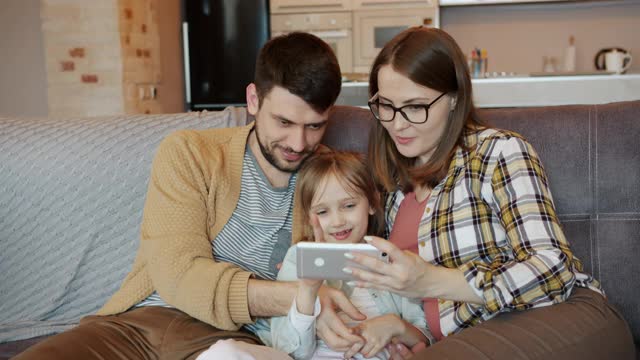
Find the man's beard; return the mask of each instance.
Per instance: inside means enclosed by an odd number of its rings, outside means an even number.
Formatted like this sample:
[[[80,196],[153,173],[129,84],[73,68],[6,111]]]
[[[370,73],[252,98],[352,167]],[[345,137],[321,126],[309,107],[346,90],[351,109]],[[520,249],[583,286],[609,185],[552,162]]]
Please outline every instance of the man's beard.
[[[298,163],[294,165],[279,163],[278,159],[273,152],[273,149],[267,148],[266,144],[263,144],[259,135],[259,131],[256,123],[254,130],[256,134],[256,138],[260,149],[263,156],[270,164],[280,171],[292,173],[297,172],[312,151],[311,149],[306,149],[301,152],[296,152],[291,149],[283,149],[290,152],[296,153],[301,155],[302,157]]]

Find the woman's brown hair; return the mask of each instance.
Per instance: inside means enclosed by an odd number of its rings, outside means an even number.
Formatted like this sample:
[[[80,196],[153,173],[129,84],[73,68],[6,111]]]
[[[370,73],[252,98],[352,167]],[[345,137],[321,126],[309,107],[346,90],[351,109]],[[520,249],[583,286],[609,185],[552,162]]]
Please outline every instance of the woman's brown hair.
[[[303,240],[313,241],[313,230],[309,223],[311,206],[314,197],[329,176],[335,176],[348,193],[364,196],[368,201],[371,208],[375,211],[373,215],[369,217],[368,230],[369,235],[381,236],[383,232],[384,220],[380,195],[376,188],[375,183],[365,161],[363,156],[359,153],[343,151],[328,151],[315,154],[305,162],[298,173],[296,188],[296,200],[302,211],[305,221]]]
[[[410,191],[417,185],[434,187],[444,178],[457,146],[463,146],[465,132],[487,127],[477,114],[472,101],[472,93],[471,80],[465,57],[454,39],[444,31],[435,28],[413,27],[402,32],[385,45],[374,61],[369,81],[370,97],[378,93],[378,74],[382,66],[390,65],[394,71],[401,73],[417,84],[451,95],[455,100],[455,105],[449,114],[449,118],[435,151],[428,162],[421,166],[415,166],[415,159],[405,157],[399,153],[393,141],[384,127],[378,122],[373,126],[369,144],[369,160],[374,176],[384,190],[390,192],[394,191],[399,187],[405,191]]]

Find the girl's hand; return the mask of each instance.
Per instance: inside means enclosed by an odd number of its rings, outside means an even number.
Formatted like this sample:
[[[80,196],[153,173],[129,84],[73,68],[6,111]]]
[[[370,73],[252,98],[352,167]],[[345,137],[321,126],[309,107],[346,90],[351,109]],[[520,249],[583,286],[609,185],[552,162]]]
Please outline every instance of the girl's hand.
[[[392,243],[379,237],[368,236],[364,239],[380,250],[389,254],[389,263],[385,263],[373,257],[362,254],[352,253],[353,261],[363,266],[369,270],[351,268],[353,276],[360,280],[354,282],[355,286],[390,291],[402,296],[412,298],[435,297],[428,292],[433,279],[437,277],[443,268],[431,264],[424,260],[418,255],[408,251],[402,251]]]
[[[321,306],[321,312],[317,319],[316,324],[317,336],[325,342],[329,347],[335,351],[347,351],[358,344],[364,344],[364,340],[359,336],[354,334],[353,330],[346,326],[338,315],[336,310],[341,310],[354,320],[363,320],[367,317],[359,312],[342,291],[324,286],[319,289],[319,295]]]
[[[314,241],[317,242],[325,242],[324,238],[324,234],[319,222],[318,216],[314,214],[310,214],[309,217],[309,221],[314,233]]]
[[[323,279],[299,279],[298,284],[298,288],[296,298],[296,304],[298,312],[308,315],[312,315],[314,311],[315,300],[323,283]],[[323,234],[316,216],[311,214],[309,219],[314,232],[314,237],[318,242],[318,238],[321,242]]]
[[[405,330],[404,322],[395,314],[386,314],[361,322],[355,329],[358,334],[364,338],[365,342],[364,346],[359,351],[364,357],[368,358],[372,357],[385,348],[385,346],[391,343],[391,339],[395,336],[403,334]],[[346,353],[344,358],[349,358],[356,354]]]
[[[353,348],[359,349],[365,341],[358,335],[354,335],[352,329],[347,327],[337,314],[337,310],[341,310],[350,317],[355,320],[363,320],[367,317],[361,313],[350,301],[342,291],[325,286],[319,288],[318,294],[321,305],[321,311],[316,321],[317,336],[325,342],[329,347],[335,351],[347,351]],[[309,222],[313,229],[314,237],[314,242],[325,242],[324,235],[316,214],[310,214],[309,218]],[[314,280],[300,280],[309,283]]]
[[[308,315],[310,316],[314,314],[315,305],[319,290],[322,285],[322,280],[301,279],[298,283],[298,287],[295,300],[297,311],[302,314]]]

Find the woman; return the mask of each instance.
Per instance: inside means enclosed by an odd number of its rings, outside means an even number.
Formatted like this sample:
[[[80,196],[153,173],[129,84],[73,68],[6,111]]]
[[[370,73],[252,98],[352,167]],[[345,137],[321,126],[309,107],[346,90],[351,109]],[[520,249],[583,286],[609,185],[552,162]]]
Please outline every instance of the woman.
[[[604,300],[599,282],[583,272],[581,262],[572,254],[557,217],[542,164],[532,146],[518,134],[488,127],[477,117],[472,101],[471,82],[464,55],[453,39],[442,30],[418,27],[406,30],[390,41],[376,58],[370,76],[370,109],[378,120],[372,132],[369,150],[371,167],[380,186],[387,192],[386,217],[391,241],[369,236],[368,241],[391,256],[391,264],[385,264],[373,258],[355,254],[355,261],[369,269],[348,268],[359,280],[357,286],[392,291],[402,296],[423,298],[428,325],[438,340],[460,332],[457,342],[448,342],[422,353],[426,357],[434,350],[448,359],[494,358],[498,359],[588,356],[600,357],[605,352],[612,358],[633,358],[633,345],[627,325]],[[508,322],[493,321],[482,325],[483,331],[466,330],[508,311]],[[519,310],[542,308],[527,313]],[[567,301],[565,305],[546,307]],[[585,330],[576,331],[576,323]],[[400,347],[406,356],[408,349]]]

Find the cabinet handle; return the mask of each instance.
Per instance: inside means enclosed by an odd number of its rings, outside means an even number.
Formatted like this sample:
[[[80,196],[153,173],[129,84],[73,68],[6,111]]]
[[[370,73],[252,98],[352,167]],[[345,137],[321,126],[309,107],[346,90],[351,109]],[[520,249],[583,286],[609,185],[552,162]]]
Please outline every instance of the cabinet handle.
[[[341,3],[332,3],[334,4],[330,4],[304,5],[282,5],[277,7],[280,9],[296,9],[315,8],[326,8],[337,7],[341,7],[344,5]]]
[[[310,31],[309,33],[321,38],[347,38],[349,34],[347,30],[337,30],[335,31]]]
[[[370,2],[366,2],[366,1],[361,3],[362,6],[366,6],[395,5],[400,5],[407,4],[405,5],[417,4],[426,5],[430,4],[430,1],[418,0],[413,0],[415,1],[408,0],[410,1],[386,1]]]
[[[185,87],[186,103],[190,105],[191,104],[190,73],[190,67],[189,44],[188,22],[183,22],[182,25],[183,49],[183,55],[185,78]]]

